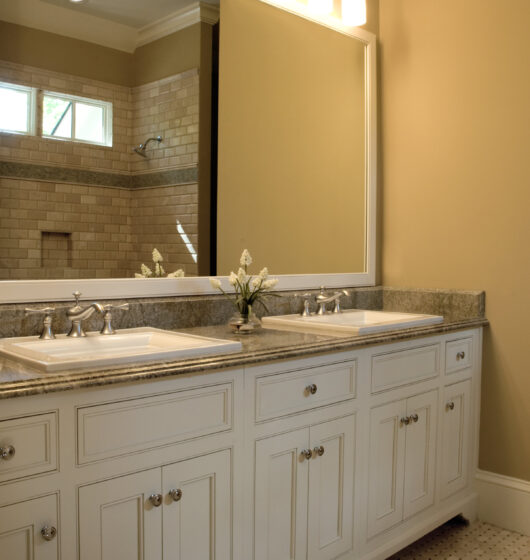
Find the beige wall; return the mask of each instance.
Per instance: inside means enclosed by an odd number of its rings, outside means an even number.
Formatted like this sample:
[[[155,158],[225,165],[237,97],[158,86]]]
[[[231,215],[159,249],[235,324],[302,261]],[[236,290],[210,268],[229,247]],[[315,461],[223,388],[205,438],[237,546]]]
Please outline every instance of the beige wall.
[[[221,5],[220,61],[218,237],[218,273],[223,274],[236,267],[242,248],[248,248],[259,267],[265,265],[275,274],[364,271],[364,129],[363,82],[364,46],[355,40],[261,2],[232,0]]]
[[[73,38],[15,24],[0,20],[0,59],[11,62],[124,86],[136,86],[159,80],[200,66],[201,28],[204,32],[205,24],[198,23],[137,48],[133,54]]]
[[[527,68],[530,55],[530,2],[526,0],[380,0],[380,26],[382,54],[383,260],[383,278],[385,285],[451,288],[484,288],[487,293],[487,315],[492,325],[485,330],[480,452],[480,468],[530,481],[530,362],[528,352],[530,333],[530,218],[530,73]]]
[[[86,78],[108,82],[124,86],[134,85],[134,76],[133,55],[129,53],[80,40],[2,21],[0,21],[0,59],[20,64],[32,66],[63,73],[74,74]]]

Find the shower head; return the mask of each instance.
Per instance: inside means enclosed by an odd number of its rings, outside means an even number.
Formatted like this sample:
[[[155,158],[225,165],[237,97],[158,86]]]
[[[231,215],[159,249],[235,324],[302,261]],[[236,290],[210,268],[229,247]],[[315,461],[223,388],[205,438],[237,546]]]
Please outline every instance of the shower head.
[[[147,158],[148,157],[146,153],[147,146],[151,141],[155,141],[159,143],[163,140],[161,136],[156,136],[158,137],[153,137],[149,138],[143,143],[142,143],[137,146],[133,147],[133,151],[139,155],[145,158]]]

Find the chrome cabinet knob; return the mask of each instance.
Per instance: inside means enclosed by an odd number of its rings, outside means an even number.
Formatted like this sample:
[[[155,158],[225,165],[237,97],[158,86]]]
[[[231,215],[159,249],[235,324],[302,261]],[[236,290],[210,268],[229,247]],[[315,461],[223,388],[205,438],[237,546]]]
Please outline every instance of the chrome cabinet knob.
[[[316,384],[311,384],[307,386],[306,389],[307,394],[314,395],[316,394],[318,389]]]
[[[12,459],[15,455],[15,447],[11,445],[9,445],[4,447],[0,447],[0,459],[4,460],[8,460]]]
[[[407,416],[400,418],[400,422],[401,426],[405,425],[406,426],[410,424],[411,420],[411,418]]]
[[[455,407],[454,401],[453,403],[452,401],[446,404],[446,410],[453,410]]]
[[[320,457],[324,455],[325,451],[325,448],[321,445],[322,446],[318,446],[314,447],[314,454],[320,456]]]
[[[162,504],[162,495],[160,494],[152,494],[149,496],[149,500],[153,506],[158,507]]]
[[[49,541],[53,540],[56,536],[57,534],[57,530],[55,527],[51,526],[44,526],[41,530],[41,534],[44,540]]]
[[[311,450],[309,449],[304,449],[301,451],[301,455],[303,459],[309,460],[311,459],[313,454]]]
[[[465,352],[463,351],[459,352],[458,352],[456,356],[457,361],[459,360],[463,360],[465,357]]]
[[[419,418],[418,414],[414,413],[409,418],[412,422],[417,423],[419,419]]]
[[[168,494],[169,494],[170,498],[175,502],[177,502],[181,500],[183,493],[181,489],[171,489]]]

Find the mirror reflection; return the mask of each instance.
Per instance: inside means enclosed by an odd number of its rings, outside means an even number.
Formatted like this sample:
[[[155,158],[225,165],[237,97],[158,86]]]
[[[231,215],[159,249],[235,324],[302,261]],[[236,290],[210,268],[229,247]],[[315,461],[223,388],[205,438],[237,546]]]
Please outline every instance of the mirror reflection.
[[[152,16],[169,16],[167,2],[158,1],[152,14],[138,12],[135,20],[116,11],[113,2],[67,7],[65,2],[40,0],[52,19],[69,21],[61,33],[27,25],[27,18],[20,17],[25,6],[0,8],[0,280],[59,278],[130,278],[140,274],[157,274],[152,252],[156,248],[166,274],[181,271],[187,276],[229,273],[243,248],[249,247],[257,262],[265,264],[276,274],[364,271],[366,258],[365,183],[364,45],[360,42],[256,0],[234,0],[223,4],[220,24],[216,5],[193,5],[194,22],[168,34],[153,26]],[[82,26],[76,33],[71,17],[81,18]],[[114,29],[131,31],[127,36],[109,32]],[[186,13],[186,2],[178,2],[181,13]]]

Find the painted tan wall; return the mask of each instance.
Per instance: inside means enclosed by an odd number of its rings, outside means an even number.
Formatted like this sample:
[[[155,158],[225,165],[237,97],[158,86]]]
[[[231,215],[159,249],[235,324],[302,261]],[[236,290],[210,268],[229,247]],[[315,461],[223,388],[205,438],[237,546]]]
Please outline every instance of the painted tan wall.
[[[530,481],[530,361],[528,355],[530,300],[530,156],[530,74],[527,67],[530,54],[530,2],[526,0],[380,0],[380,28],[382,48],[382,66],[383,244],[383,280],[386,285],[455,288],[484,288],[487,293],[487,315],[492,325],[485,330],[480,452],[480,468]]]
[[[201,26],[207,25],[198,23],[140,47],[133,54],[61,35],[2,21],[0,21],[0,59],[15,63],[125,86],[136,86],[159,80],[200,66]]]
[[[15,63],[27,65],[63,73],[72,74],[91,79],[127,86],[132,85],[134,75],[133,60],[133,55],[126,52],[63,36],[11,23],[0,21],[0,59]]]
[[[258,266],[266,265],[275,274],[364,271],[364,134],[363,83],[364,47],[355,40],[266,4],[244,0],[232,0],[221,5],[219,136],[218,249],[218,274],[227,273],[236,266],[242,249],[248,247]]]

